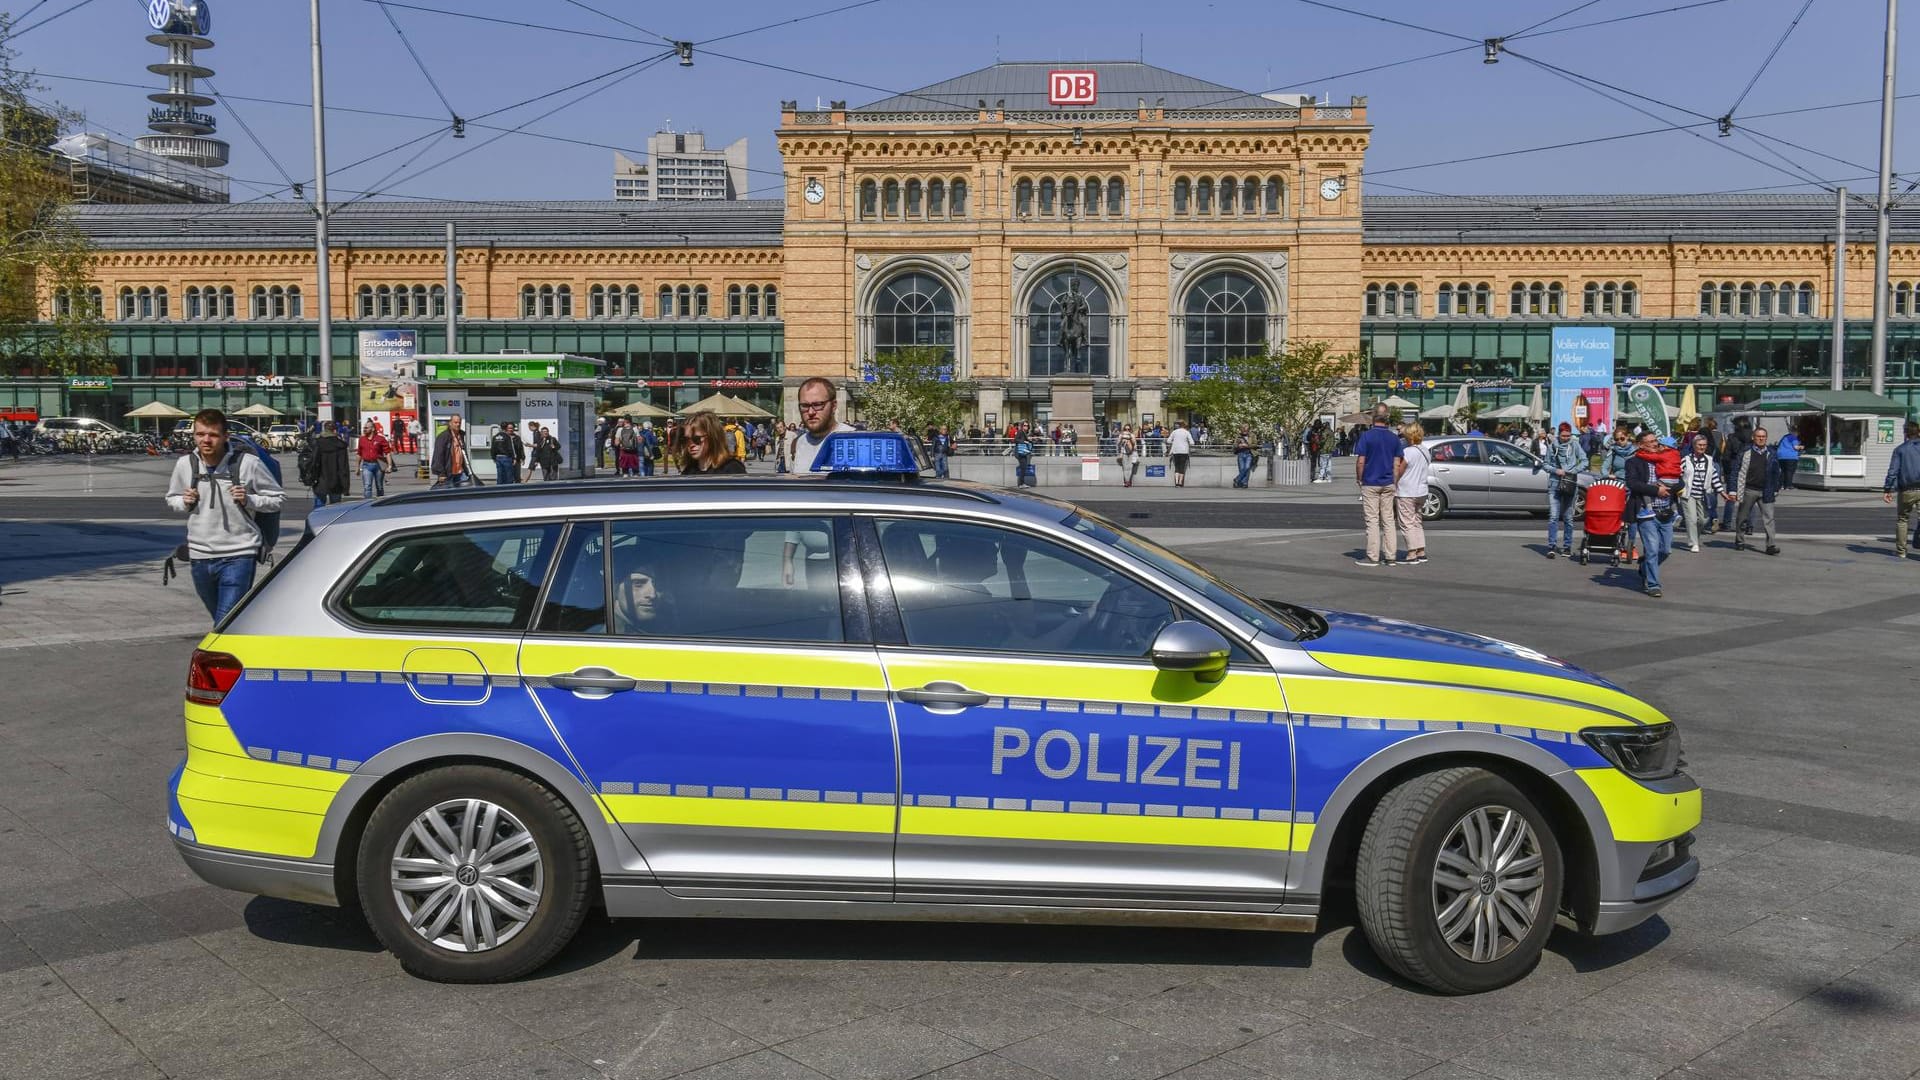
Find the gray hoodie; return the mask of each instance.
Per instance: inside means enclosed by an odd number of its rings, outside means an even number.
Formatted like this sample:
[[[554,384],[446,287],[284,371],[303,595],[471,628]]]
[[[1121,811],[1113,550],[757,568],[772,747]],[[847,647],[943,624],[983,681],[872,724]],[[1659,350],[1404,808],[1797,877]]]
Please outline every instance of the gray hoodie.
[[[210,468],[201,462],[198,502],[190,509],[182,496],[193,485],[193,468],[198,456],[197,450],[178,459],[172,472],[166,502],[172,510],[189,514],[187,540],[190,556],[194,560],[226,558],[256,553],[262,538],[252,514],[281,510],[284,492],[258,457],[250,453],[229,454],[219,465]],[[234,502],[231,492],[236,482],[247,492],[245,513]]]

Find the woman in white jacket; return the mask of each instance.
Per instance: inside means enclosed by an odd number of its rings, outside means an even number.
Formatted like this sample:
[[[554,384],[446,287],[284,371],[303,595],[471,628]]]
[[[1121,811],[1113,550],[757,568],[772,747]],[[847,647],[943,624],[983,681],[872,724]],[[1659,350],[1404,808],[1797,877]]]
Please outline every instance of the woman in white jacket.
[[[1695,434],[1690,441],[1690,452],[1682,458],[1682,490],[1684,494],[1684,511],[1689,550],[1696,553],[1700,551],[1699,532],[1702,527],[1711,525],[1720,502],[1729,500],[1721,471],[1709,452],[1707,436]]]

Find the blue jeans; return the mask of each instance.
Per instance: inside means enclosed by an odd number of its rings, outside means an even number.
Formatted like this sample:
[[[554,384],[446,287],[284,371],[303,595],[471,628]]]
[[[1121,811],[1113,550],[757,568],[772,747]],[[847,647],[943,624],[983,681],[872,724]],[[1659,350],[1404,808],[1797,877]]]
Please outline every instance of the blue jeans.
[[[313,501],[315,509],[331,504],[342,502],[342,495],[335,493],[323,494],[316,490],[314,496]]]
[[[191,561],[191,575],[196,592],[216,624],[239,602],[253,584],[256,565],[255,557],[249,554],[215,559],[197,559]]]
[[[361,472],[363,487],[363,499],[370,499],[384,495],[384,471],[379,461],[362,461]]]
[[[640,475],[644,477],[650,477],[654,475],[655,469],[655,461],[643,451],[640,457]]]
[[[1236,455],[1238,470],[1234,483],[1234,487],[1245,488],[1249,486],[1250,473],[1253,465],[1253,455],[1251,451],[1236,451]]]
[[[1017,486],[1037,486],[1037,474],[1031,456],[1016,456],[1016,468]]]
[[[1315,478],[1324,481],[1331,481],[1333,454],[1326,452],[1319,454]]]
[[[1671,554],[1674,530],[1672,517],[1663,522],[1656,517],[1637,519],[1636,529],[1640,542],[1640,565],[1643,587],[1650,590],[1660,588],[1659,573],[1659,564]]]
[[[946,454],[935,454],[933,460],[936,478],[948,478],[949,474],[948,467],[948,459]]]
[[[1550,476],[1547,492],[1549,507],[1549,519],[1547,529],[1547,546],[1551,549],[1562,546],[1571,547],[1574,531],[1572,512],[1577,500],[1577,488],[1575,497],[1562,500],[1558,486]],[[1557,543],[1556,538],[1562,536],[1563,540]]]
[[[493,459],[496,471],[496,483],[500,485],[508,485],[516,482],[516,470],[515,463],[510,456],[502,455],[495,455]]]

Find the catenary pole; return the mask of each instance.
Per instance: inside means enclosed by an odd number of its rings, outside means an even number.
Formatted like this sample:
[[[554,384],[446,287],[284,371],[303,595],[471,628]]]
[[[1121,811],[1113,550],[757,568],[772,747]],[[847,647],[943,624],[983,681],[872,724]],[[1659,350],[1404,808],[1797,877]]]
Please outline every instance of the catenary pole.
[[[1845,336],[1845,266],[1847,250],[1847,189],[1842,185],[1836,189],[1837,220],[1834,250],[1834,266],[1832,278],[1832,338],[1831,389],[1838,392],[1844,388]]]
[[[1887,323],[1890,199],[1895,103],[1897,0],[1887,0],[1884,42],[1883,75],[1877,217],[1872,345],[1870,359],[1872,393],[1884,394]]]
[[[446,341],[445,352],[449,354],[459,353],[457,345],[458,312],[456,233],[455,222],[449,221],[446,225],[445,271],[446,275],[445,288]]]
[[[332,355],[331,341],[332,323],[330,291],[330,261],[327,229],[328,219],[327,170],[325,148],[323,66],[320,0],[310,0],[312,91],[312,117],[316,187],[316,221],[315,242],[316,264],[316,299],[318,310],[318,414],[322,422],[333,418],[331,395]]]

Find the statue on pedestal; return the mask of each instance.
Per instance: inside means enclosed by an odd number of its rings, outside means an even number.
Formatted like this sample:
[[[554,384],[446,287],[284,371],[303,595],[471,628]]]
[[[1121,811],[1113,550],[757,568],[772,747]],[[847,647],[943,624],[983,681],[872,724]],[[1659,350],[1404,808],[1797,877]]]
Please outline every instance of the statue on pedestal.
[[[1087,344],[1089,305],[1079,290],[1078,277],[1069,278],[1069,291],[1058,298],[1061,316],[1060,328],[1057,343],[1065,354],[1067,373],[1080,373],[1082,356]]]

